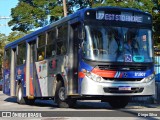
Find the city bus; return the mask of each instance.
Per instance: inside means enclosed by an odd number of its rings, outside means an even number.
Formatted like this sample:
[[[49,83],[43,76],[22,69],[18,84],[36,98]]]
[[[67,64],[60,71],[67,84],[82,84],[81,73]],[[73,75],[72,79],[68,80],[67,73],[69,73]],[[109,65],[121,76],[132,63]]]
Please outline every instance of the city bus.
[[[131,97],[138,96],[151,96],[155,94],[155,82],[153,52],[152,29],[152,16],[148,13],[136,9],[115,7],[99,7],[95,8],[86,8],[78,11],[51,24],[10,43],[5,46],[3,69],[3,76],[4,82],[3,93],[12,96],[16,96],[18,104],[33,104],[36,99],[53,99],[56,104],[61,108],[74,107],[76,104],[77,100],[101,100],[101,102],[107,102],[114,108],[124,108],[129,102]]]

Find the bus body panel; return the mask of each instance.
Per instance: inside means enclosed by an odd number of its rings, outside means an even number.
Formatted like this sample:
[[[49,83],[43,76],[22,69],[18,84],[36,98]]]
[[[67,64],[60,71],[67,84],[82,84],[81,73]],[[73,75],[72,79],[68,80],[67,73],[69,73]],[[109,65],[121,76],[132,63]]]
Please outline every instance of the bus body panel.
[[[92,80],[85,76],[81,83],[81,94],[84,95],[91,95],[108,96],[122,96],[120,95],[127,96],[145,96],[154,95],[155,93],[155,80],[153,79],[149,82],[148,83],[138,82],[137,83],[133,82],[110,82],[102,83],[96,82]],[[90,87],[91,86],[93,87]]]
[[[86,63],[82,61],[80,62],[79,77],[79,94],[86,95],[120,95],[124,93],[124,95],[154,95],[155,93],[155,77],[153,76],[150,81],[146,82],[145,83],[145,79],[154,73],[154,69],[152,68],[149,69],[145,71],[128,71],[124,70],[122,71],[106,70],[102,70],[92,67]],[[100,80],[98,81],[92,79],[92,77],[97,78],[99,77]],[[85,70],[89,73],[85,73],[84,71]],[[93,72],[93,76],[92,74]]]

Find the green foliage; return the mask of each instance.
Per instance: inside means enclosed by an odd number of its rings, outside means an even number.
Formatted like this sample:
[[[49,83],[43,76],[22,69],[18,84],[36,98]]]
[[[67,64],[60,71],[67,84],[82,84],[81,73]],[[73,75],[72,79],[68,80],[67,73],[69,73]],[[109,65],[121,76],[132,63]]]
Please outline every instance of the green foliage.
[[[6,34],[0,34],[0,57],[4,56],[3,55],[3,49],[5,45],[7,40],[6,41],[7,37],[4,35]]]
[[[49,0],[51,1],[45,0],[29,0],[31,1],[25,0],[19,0],[19,1],[18,5],[14,8],[12,8],[11,12],[12,20],[10,20],[8,24],[9,26],[13,26],[12,30],[16,30],[26,32],[33,29],[34,28],[42,27],[49,23],[47,23],[47,16],[50,15],[50,11],[56,6],[56,0]]]
[[[128,8],[132,8],[139,9],[146,12],[152,13],[152,9],[154,6],[153,2],[151,1],[153,0],[118,0],[120,1],[116,0],[108,0],[104,3],[100,2],[102,1],[98,2],[95,2],[95,0],[92,4],[92,7],[105,6],[115,6]]]
[[[26,36],[26,34],[22,32],[18,32],[14,31],[16,32],[12,32],[8,35],[10,36],[6,36],[5,34],[1,34],[0,32],[0,74],[1,72],[2,63],[3,59],[4,49],[5,45],[9,43],[10,42],[14,41],[24,36],[25,34]]]
[[[23,32],[13,31],[15,32],[11,32],[9,35],[8,37],[7,35],[7,43],[12,42],[20,38],[21,38],[26,35],[24,32]]]

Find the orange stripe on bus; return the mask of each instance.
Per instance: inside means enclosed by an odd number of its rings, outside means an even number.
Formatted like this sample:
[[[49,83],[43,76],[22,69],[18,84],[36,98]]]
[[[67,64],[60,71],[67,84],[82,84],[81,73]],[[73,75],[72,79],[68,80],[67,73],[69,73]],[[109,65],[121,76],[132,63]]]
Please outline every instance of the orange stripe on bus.
[[[93,73],[98,75],[102,77],[114,78],[114,77],[116,73],[116,71],[106,70],[102,70],[95,68],[90,72],[94,72]]]
[[[86,75],[82,72],[79,72],[78,75],[79,78],[84,78],[85,76]]]
[[[33,86],[32,79],[30,76],[30,95],[32,95],[33,97],[34,93]]]

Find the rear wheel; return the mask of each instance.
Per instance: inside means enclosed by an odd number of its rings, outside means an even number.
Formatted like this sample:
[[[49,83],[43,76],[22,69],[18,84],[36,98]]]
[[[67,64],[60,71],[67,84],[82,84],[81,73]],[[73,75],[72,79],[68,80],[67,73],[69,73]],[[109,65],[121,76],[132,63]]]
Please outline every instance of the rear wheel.
[[[21,82],[18,86],[17,93],[17,102],[20,104],[25,104],[25,98],[23,96],[23,90]]]
[[[125,96],[117,96],[115,97],[111,97],[109,101],[109,103],[111,107],[116,109],[120,108],[124,108],[126,105],[127,107],[127,105],[129,101],[129,98],[131,97]]]
[[[58,105],[58,107],[63,108],[65,108],[74,107],[76,103],[76,100],[70,98],[66,98],[66,95],[65,88],[61,81],[60,80],[57,84],[55,96],[55,101]]]

